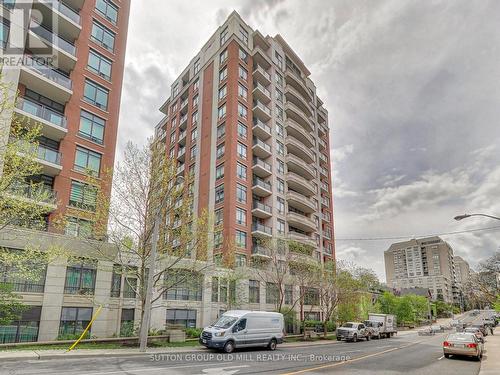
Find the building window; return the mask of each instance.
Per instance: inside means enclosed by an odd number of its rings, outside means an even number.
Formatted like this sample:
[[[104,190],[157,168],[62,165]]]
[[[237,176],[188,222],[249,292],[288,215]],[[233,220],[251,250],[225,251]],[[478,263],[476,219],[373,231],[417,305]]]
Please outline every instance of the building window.
[[[103,110],[107,110],[108,102],[109,90],[101,86],[90,80],[86,79],[85,81],[84,94],[84,99],[89,103]]]
[[[291,305],[293,302],[293,286],[291,285],[285,285],[284,296],[284,303],[287,305]]]
[[[96,9],[100,15],[101,15],[105,18],[112,23],[116,25],[117,21],[118,14],[118,10],[117,6],[110,1],[108,0],[96,0]]]
[[[201,64],[200,61],[200,59],[199,59],[195,61],[194,66],[194,73],[195,75],[199,72]]]
[[[226,144],[222,143],[218,145],[216,149],[216,158],[219,159],[223,157],[225,152],[225,145]]]
[[[227,77],[227,67],[224,67],[219,73],[219,82],[220,82],[224,81]]]
[[[266,282],[266,304],[275,304],[278,302],[279,296],[279,292],[278,287],[276,283],[268,282]]]
[[[59,330],[59,336],[72,336],[76,335],[81,334],[91,321],[93,308],[85,307],[63,307],[61,312],[61,316]]]
[[[129,277],[125,278],[124,283],[123,298],[127,298],[134,299],[136,298],[137,284],[137,278],[132,277]]]
[[[246,51],[244,51],[241,47],[239,50],[239,58],[246,63],[247,63],[248,57],[248,55]]]
[[[215,189],[215,204],[223,202],[224,198],[224,185],[222,184],[220,185],[218,185]]]
[[[221,123],[217,128],[217,139],[220,139],[224,137],[225,135],[225,123]]]
[[[239,35],[240,39],[246,44],[244,45],[248,45],[248,33],[240,24]]]
[[[278,136],[283,137],[284,137],[284,130],[283,125],[282,125],[278,123],[276,125],[276,132]]]
[[[243,105],[240,103],[238,103],[238,112],[239,116],[245,119],[247,118],[247,108]]]
[[[199,115],[198,111],[197,111],[192,114],[192,125],[194,125],[194,126],[198,123]]]
[[[214,224],[217,226],[219,226],[223,224],[223,210],[224,209],[220,208],[216,210],[215,209],[214,218]]]
[[[77,146],[74,166],[75,170],[81,172],[85,172],[89,171],[94,174],[99,175],[100,171],[101,158],[101,154],[92,151],[81,147]]]
[[[220,165],[216,167],[216,180],[222,179],[224,176],[224,164],[220,164]]]
[[[236,223],[240,225],[246,225],[246,210],[238,207],[236,209]]]
[[[319,303],[319,293],[318,289],[315,288],[305,287],[304,296],[304,304],[307,305],[318,305]]]
[[[227,41],[228,37],[228,27],[227,27],[221,32],[220,37],[220,44],[221,46]]]
[[[247,167],[244,165],[238,162],[237,163],[237,176],[239,179],[246,180],[247,176]]]
[[[202,275],[191,272],[187,270],[177,270],[174,272],[168,272],[165,276],[165,287],[167,290],[164,295],[165,299],[170,300],[193,301],[202,301],[203,278]]]
[[[219,120],[225,117],[226,113],[226,104],[223,104],[220,108],[219,106],[218,113],[218,118]]]
[[[79,131],[79,135],[90,140],[99,144],[103,144],[104,131],[105,125],[105,120],[90,113],[83,110],[81,110],[80,123]]]
[[[260,285],[259,281],[253,280],[249,280],[249,303],[260,303]]]
[[[192,100],[192,106],[194,107],[198,106],[199,102],[199,96],[197,95],[195,95]]]
[[[279,219],[277,221],[277,229],[278,233],[282,235],[285,234],[285,222],[283,220]]]
[[[91,40],[92,40],[106,49],[110,51],[114,50],[115,37],[115,33],[110,30],[98,22],[94,21],[91,34]]]
[[[243,124],[240,122],[238,122],[237,128],[238,136],[244,139],[248,138],[247,137],[247,126]]]
[[[247,233],[239,230],[236,230],[236,234],[235,241],[236,246],[242,248],[246,248]]]
[[[113,268],[111,286],[110,296],[115,298],[119,298],[120,297],[121,289],[122,267],[119,265],[114,264]]]
[[[228,53],[227,49],[225,50],[220,54],[219,63],[219,64],[223,64],[227,59],[228,57]]]
[[[275,50],[275,55],[277,63],[277,65],[282,71],[283,69],[283,57],[276,51]]]
[[[7,20],[0,18],[0,42],[2,47],[5,48],[6,45],[9,37],[10,25]],[[15,6],[14,1],[16,0],[11,0],[11,3],[7,3],[6,1],[3,1],[3,6],[11,9]]]
[[[248,90],[243,85],[239,84],[238,85],[238,96],[246,100],[247,100]]]
[[[191,147],[190,152],[190,158],[192,159],[196,157],[197,151],[197,146],[195,145]]]
[[[278,178],[277,181],[277,188],[278,192],[283,194],[284,193],[285,185],[283,180]]]
[[[247,70],[240,65],[239,68],[239,78],[246,81],[248,76],[248,74]]]
[[[279,214],[284,214],[285,210],[285,202],[283,198],[279,197],[277,199],[277,209]]]
[[[283,156],[284,154],[284,144],[282,142],[278,141],[277,142],[277,150],[278,154]]]
[[[135,313],[135,309],[131,308],[127,309],[122,309],[120,321],[120,336],[125,337],[126,337],[132,334],[132,336],[134,331]]]
[[[285,173],[285,169],[284,162],[280,160],[277,160],[277,169],[278,173],[283,174]]]
[[[245,186],[241,184],[238,183],[236,186],[237,201],[239,202],[246,203],[247,199],[247,190]]]
[[[195,91],[199,89],[199,79],[196,79],[193,84],[193,90]]]
[[[66,278],[65,282],[64,293],[69,294],[73,294],[94,295],[97,261],[86,259],[80,259],[79,261],[68,265],[66,272]]]
[[[227,86],[225,85],[219,89],[218,95],[218,99],[220,100],[224,99],[227,95]]]
[[[66,223],[65,234],[69,236],[79,237],[86,238],[92,238],[92,230],[93,224],[91,221],[79,218],[73,217],[69,217]]]
[[[245,145],[240,142],[238,142],[237,145],[237,153],[240,158],[245,159],[246,159],[247,155],[247,149]]]
[[[280,73],[276,72],[276,81],[277,85],[282,86],[283,86],[283,77]]]
[[[111,80],[111,76],[112,62],[94,50],[90,49],[89,52],[88,69],[94,73],[107,80]]]
[[[42,266],[35,261],[34,261],[24,265],[30,269],[36,267],[40,271],[28,278],[22,277],[22,270],[18,270],[15,266],[4,263],[0,263],[0,285],[7,286],[14,292],[26,293],[43,293],[45,284],[46,274],[46,266]],[[23,250],[7,249],[2,248],[2,252],[8,252],[13,254],[20,253]]]
[[[191,142],[195,142],[198,134],[197,128],[193,128],[195,129],[192,129],[191,134]]]
[[[223,244],[223,240],[222,231],[216,231],[214,234],[214,248],[218,248],[222,246]],[[215,254],[214,257],[215,259]]]
[[[84,210],[95,211],[97,202],[97,188],[91,185],[83,183],[76,181],[71,181],[71,188],[69,201],[69,205],[73,207],[79,208]]]
[[[196,328],[196,318],[197,312],[196,310],[178,309],[167,309],[166,314],[166,323],[169,325],[178,325],[182,326],[186,328]]]
[[[236,254],[235,261],[236,268],[237,267],[242,267],[246,266],[247,261],[247,257],[243,254]]]
[[[283,94],[281,90],[277,89],[276,90],[276,100],[279,102],[283,103]]]
[[[31,306],[20,314],[19,320],[10,321],[9,323],[0,327],[0,343],[34,342],[38,341],[38,334],[41,317],[41,306]]]

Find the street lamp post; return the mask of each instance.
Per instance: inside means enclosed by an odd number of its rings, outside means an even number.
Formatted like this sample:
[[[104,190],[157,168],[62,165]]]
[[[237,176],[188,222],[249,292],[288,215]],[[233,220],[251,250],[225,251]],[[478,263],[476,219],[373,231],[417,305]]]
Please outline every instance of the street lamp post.
[[[468,218],[472,216],[481,216],[490,218],[498,220],[500,220],[500,217],[498,217],[490,215],[478,213],[479,214],[465,214],[454,217],[455,220],[459,221],[463,219]]]

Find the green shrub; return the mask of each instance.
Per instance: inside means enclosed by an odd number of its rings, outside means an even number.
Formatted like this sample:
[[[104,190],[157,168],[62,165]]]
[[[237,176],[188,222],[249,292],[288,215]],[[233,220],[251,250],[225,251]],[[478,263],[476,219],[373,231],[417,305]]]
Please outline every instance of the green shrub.
[[[318,320],[305,320],[304,323],[304,327],[314,328],[319,325],[322,326],[322,322]]]
[[[202,328],[187,328],[185,329],[186,337],[189,338],[199,338],[203,330]]]
[[[67,340],[76,340],[80,337],[81,333],[69,334],[71,333],[67,333],[65,334],[61,334],[58,336],[56,340],[60,341]],[[90,333],[88,331],[82,339],[89,339],[91,338]]]

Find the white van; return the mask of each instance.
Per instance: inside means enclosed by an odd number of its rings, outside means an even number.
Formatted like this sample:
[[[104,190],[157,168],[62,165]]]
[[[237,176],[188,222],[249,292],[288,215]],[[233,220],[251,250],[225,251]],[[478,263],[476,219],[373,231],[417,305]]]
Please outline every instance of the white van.
[[[233,310],[225,313],[215,322],[204,329],[200,337],[199,342],[208,348],[214,348],[221,349],[228,354],[236,348],[253,347],[266,347],[271,350],[275,350],[277,345],[283,343],[284,331],[284,319],[282,313],[241,310]]]

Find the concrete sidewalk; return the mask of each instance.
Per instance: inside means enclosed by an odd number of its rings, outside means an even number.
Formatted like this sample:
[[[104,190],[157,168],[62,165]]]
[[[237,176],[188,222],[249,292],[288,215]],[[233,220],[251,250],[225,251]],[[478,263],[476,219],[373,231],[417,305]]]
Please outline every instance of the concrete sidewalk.
[[[497,327],[494,331],[495,335],[488,335],[485,339],[485,353],[482,361],[480,370],[479,375],[496,375],[500,374],[500,329]]]

